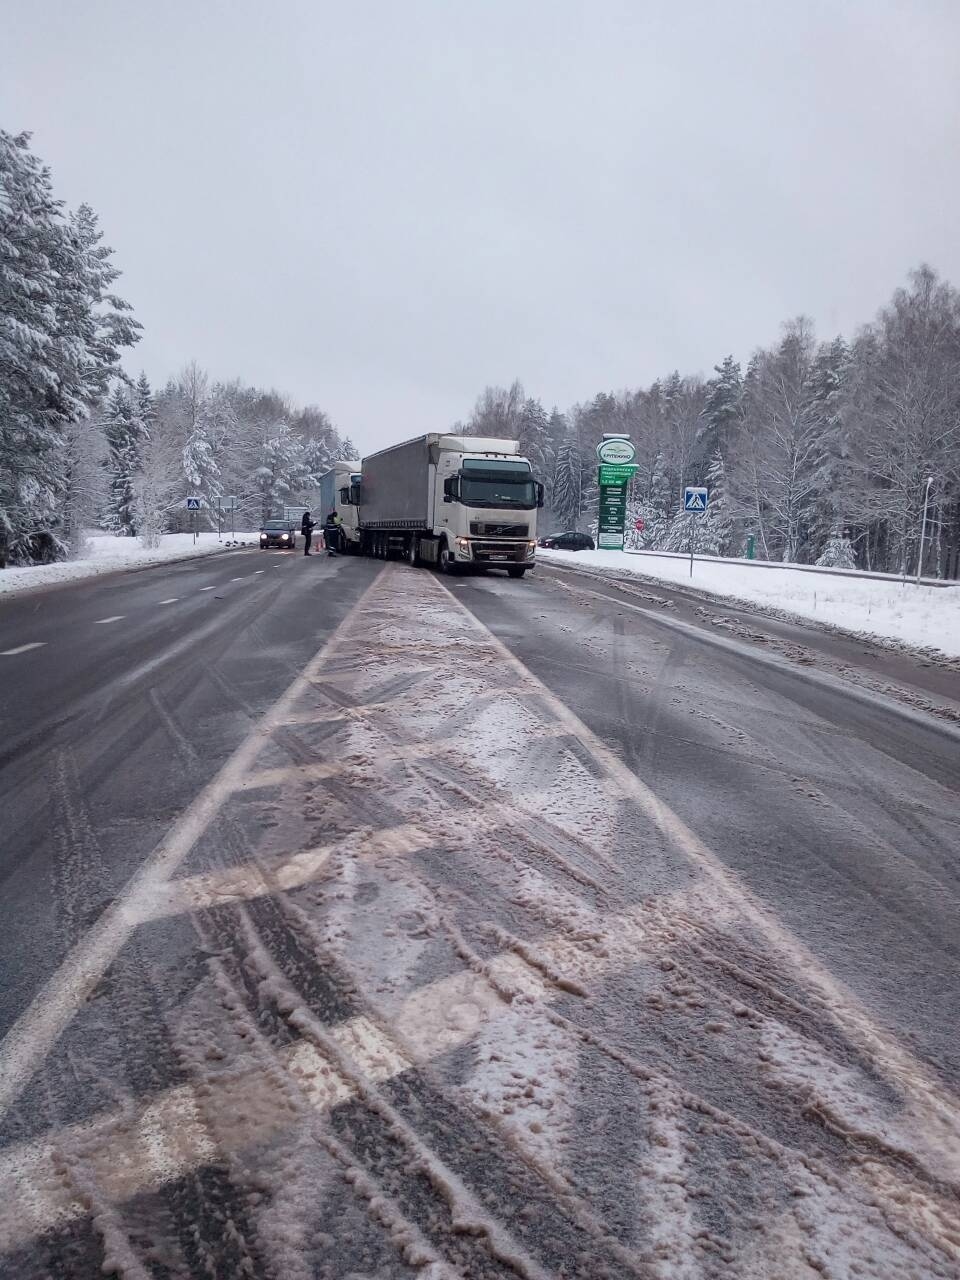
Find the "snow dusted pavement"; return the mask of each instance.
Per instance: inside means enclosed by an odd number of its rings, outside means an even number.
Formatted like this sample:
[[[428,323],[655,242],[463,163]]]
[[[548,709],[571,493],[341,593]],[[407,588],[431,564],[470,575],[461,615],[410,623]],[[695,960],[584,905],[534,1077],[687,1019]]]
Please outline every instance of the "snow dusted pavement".
[[[452,583],[395,564],[371,580],[307,665],[172,819],[168,832],[106,904],[69,879],[71,946],[0,1041],[0,1276],[353,1278],[649,1277],[660,1280],[956,1277],[960,1272],[960,1055],[957,1044],[957,735],[781,677],[772,669],[667,632],[597,596],[576,601],[560,585],[489,577]],[[75,805],[63,827],[96,873],[94,819]],[[369,564],[338,562],[318,584],[331,592]],[[181,730],[184,767],[197,753]],[[290,565],[302,584],[316,566]]]

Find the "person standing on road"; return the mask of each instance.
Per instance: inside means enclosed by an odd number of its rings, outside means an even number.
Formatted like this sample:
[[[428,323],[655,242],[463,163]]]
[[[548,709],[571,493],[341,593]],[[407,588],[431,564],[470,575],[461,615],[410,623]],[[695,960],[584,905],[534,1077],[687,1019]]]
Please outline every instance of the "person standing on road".
[[[336,510],[332,509],[327,516],[324,523],[324,540],[328,555],[334,556],[342,549],[341,542],[341,529],[342,521]]]
[[[301,523],[301,532],[305,539],[304,555],[312,555],[310,548],[312,537],[312,532],[315,527],[315,523],[311,519],[310,511],[304,511]]]

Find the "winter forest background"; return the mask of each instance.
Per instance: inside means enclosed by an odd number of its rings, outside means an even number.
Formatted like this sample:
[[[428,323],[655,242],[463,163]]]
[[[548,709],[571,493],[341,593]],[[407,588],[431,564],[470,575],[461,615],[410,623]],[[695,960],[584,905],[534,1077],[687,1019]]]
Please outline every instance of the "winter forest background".
[[[932,476],[925,572],[956,577],[960,567],[960,293],[922,266],[871,323],[851,337],[819,341],[804,317],[787,322],[776,345],[756,351],[744,368],[728,354],[707,378],[674,372],[637,391],[603,392],[563,413],[525,395],[521,384],[484,390],[469,420],[450,429],[517,439],[547,488],[546,528],[591,528],[596,518],[596,444],[605,432],[626,432],[637,445],[639,469],[632,487],[627,544],[639,548],[688,550],[740,556],[752,534],[759,557],[900,572],[915,568],[926,480]],[[360,456],[319,407],[298,408],[276,391],[211,380],[194,362],[158,390],[123,373],[122,354],[139,340],[140,326],[112,286],[119,276],[92,209],[85,205],[71,213],[54,197],[50,174],[29,148],[29,136],[0,133],[0,564],[44,561],[82,553],[86,531],[96,526],[152,543],[181,520],[184,496],[198,492],[214,513],[218,497],[237,495],[247,528],[309,496],[332,459]],[[703,482],[711,488],[706,517],[685,517],[679,509],[683,485]]]

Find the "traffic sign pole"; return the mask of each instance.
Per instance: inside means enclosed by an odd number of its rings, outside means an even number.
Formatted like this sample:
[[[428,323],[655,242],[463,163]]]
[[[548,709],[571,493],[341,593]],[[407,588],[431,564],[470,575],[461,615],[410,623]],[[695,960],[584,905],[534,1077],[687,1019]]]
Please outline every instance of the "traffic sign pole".
[[[702,515],[706,513],[709,499],[709,492],[707,486],[685,486],[683,493],[683,509],[686,514]],[[691,520],[690,529],[690,564],[689,577],[693,577],[694,549],[694,524]]]

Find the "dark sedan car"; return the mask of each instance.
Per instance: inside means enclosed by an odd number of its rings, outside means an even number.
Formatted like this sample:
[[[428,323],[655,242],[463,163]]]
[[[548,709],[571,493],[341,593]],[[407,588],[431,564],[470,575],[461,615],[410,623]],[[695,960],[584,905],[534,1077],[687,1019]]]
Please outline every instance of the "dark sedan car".
[[[297,528],[296,523],[286,520],[268,520],[262,526],[260,532],[260,548],[277,547],[283,549],[294,549],[296,544]]]
[[[595,549],[594,539],[589,534],[576,531],[567,531],[540,538],[539,543],[540,547],[571,550],[591,550]]]

